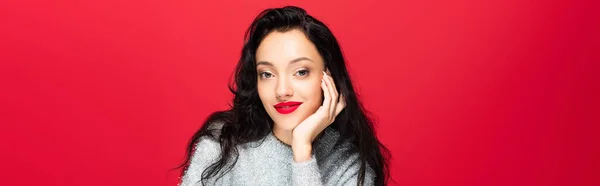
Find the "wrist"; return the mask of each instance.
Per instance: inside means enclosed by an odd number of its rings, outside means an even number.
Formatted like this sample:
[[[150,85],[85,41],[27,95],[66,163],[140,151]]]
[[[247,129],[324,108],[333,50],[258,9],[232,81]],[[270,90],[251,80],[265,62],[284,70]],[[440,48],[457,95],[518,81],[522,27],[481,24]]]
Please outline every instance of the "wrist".
[[[295,162],[302,162],[307,161],[311,159],[312,151],[312,145],[309,143],[292,143],[292,146],[293,156]]]

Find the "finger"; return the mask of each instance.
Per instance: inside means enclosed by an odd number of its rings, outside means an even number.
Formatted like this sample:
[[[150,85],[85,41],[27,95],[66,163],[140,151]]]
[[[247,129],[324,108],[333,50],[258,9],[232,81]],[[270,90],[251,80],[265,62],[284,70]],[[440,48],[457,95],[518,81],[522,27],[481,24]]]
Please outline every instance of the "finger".
[[[328,88],[324,79],[323,77],[321,84],[321,87],[323,91],[324,98],[322,108],[323,106],[325,113],[326,111],[328,115],[329,109],[329,108],[331,104],[331,98],[330,94],[328,90]]]
[[[338,114],[342,112],[341,111],[345,108],[346,104],[346,102],[345,98],[343,94],[340,94],[339,100],[336,107],[335,116],[340,115]]]
[[[321,112],[326,113],[327,111],[327,109],[323,106],[319,106],[319,107],[316,112],[318,113]]]
[[[329,80],[333,83],[331,83],[331,87],[333,88],[334,92],[334,96],[331,97],[337,98],[339,94],[337,90],[337,88],[334,80],[332,76],[331,77],[331,73],[328,68],[327,71],[328,79],[331,79]],[[336,100],[338,99],[333,99],[334,102],[338,101]]]
[[[325,74],[325,72],[323,72],[324,74],[323,78],[327,86],[327,91],[329,92],[330,96],[330,104],[328,116],[328,123],[330,123],[334,115],[335,107],[336,106],[335,104],[337,101],[337,96],[335,95],[333,89],[332,91],[333,82],[331,82],[331,79],[329,75]]]
[[[330,109],[331,123],[335,118],[335,113],[337,105],[338,99],[338,95],[337,91],[335,87],[335,83],[330,75],[327,75],[328,83],[329,81],[328,87],[330,90],[332,101],[332,105]]]
[[[337,91],[337,89],[335,85],[335,81],[333,81],[333,77],[329,76],[326,77],[328,78],[331,83],[331,90],[333,90],[333,95],[331,96],[333,99],[333,103],[336,103],[338,100],[339,95]]]

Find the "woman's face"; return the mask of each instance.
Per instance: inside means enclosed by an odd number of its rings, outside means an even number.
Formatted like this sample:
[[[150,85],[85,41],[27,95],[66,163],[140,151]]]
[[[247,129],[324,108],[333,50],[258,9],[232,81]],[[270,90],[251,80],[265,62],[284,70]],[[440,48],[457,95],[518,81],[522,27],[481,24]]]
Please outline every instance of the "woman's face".
[[[292,130],[301,122],[309,116],[315,113],[318,108],[322,105],[322,90],[320,84],[324,69],[324,63],[314,44],[308,39],[302,31],[294,29],[286,32],[282,32],[274,31],[267,35],[260,44],[256,53],[256,57],[258,80],[257,88],[260,99],[266,111],[275,123],[274,127],[280,130]],[[286,107],[279,103],[290,104],[293,106]],[[294,106],[292,105],[300,103],[300,105]]]

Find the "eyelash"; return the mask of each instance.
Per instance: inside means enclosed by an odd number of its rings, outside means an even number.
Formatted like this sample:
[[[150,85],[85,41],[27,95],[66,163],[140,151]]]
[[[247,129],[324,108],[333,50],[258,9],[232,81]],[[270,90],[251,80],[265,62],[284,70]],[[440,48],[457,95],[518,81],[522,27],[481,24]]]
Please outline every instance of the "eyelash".
[[[259,75],[260,78],[263,79],[268,78],[266,77],[264,76],[267,75],[267,74],[271,76],[272,76],[272,74],[268,72],[260,72]],[[310,71],[305,69],[304,70],[300,70],[295,73],[297,74],[301,72],[305,72],[305,75],[302,76],[308,76],[308,75]]]

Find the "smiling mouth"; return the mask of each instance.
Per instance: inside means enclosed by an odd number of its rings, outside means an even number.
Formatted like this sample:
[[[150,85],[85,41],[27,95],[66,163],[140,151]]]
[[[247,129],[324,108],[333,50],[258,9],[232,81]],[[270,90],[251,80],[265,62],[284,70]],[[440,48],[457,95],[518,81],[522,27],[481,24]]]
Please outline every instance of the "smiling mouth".
[[[278,108],[289,108],[294,106],[280,106],[282,107],[275,107]],[[295,106],[297,105],[293,105]]]
[[[282,114],[288,114],[293,112],[303,103],[301,102],[287,102],[283,103],[280,103],[274,106],[277,111],[278,112]]]

